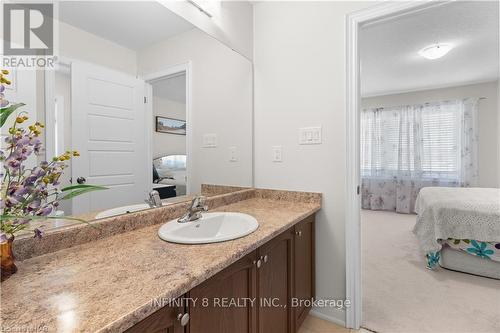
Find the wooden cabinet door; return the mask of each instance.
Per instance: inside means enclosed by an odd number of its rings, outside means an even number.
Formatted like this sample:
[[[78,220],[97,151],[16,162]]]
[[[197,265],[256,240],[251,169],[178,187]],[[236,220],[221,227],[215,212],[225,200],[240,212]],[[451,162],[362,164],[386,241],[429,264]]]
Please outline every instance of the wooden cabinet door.
[[[178,307],[174,307],[166,306],[151,315],[127,330],[126,329],[125,333],[183,333],[185,332],[184,328],[181,324],[180,320],[177,319],[179,314],[184,314],[184,308]]]
[[[309,300],[315,296],[315,279],[314,254],[315,250],[314,237],[314,216],[310,216],[299,223],[294,227],[295,231],[294,236],[294,296],[298,301],[303,300]],[[306,317],[310,309],[304,306],[299,301],[298,306],[294,307],[296,324],[296,328],[298,329]]]
[[[258,267],[257,272],[259,305],[258,312],[258,319],[259,333],[288,333],[293,331],[293,321],[291,305],[292,289],[293,277],[292,279],[293,229],[283,233],[259,248],[258,252],[258,256],[261,263]]]
[[[251,304],[250,300],[256,301],[256,252],[254,251],[190,291],[189,297],[197,302],[190,302],[189,312],[190,316],[189,333],[256,333],[256,303]],[[240,303],[234,304],[223,303],[232,300]],[[244,303],[245,298],[249,301]]]

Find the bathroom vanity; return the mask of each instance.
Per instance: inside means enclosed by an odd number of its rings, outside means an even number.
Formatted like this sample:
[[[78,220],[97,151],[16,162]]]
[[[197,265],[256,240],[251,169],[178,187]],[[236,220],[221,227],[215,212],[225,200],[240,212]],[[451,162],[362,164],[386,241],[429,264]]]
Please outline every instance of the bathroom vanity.
[[[164,307],[127,330],[128,333],[157,332],[170,332],[175,333],[188,332],[193,333],[222,332],[296,332],[307,314],[309,309],[297,300],[310,300],[314,295],[314,215],[306,218],[191,290],[185,296],[183,304]],[[291,304],[294,297],[298,302]]]
[[[184,202],[95,221],[90,225],[78,225],[47,233],[41,240],[30,237],[16,239],[14,248],[18,261],[18,272],[2,283],[1,294],[2,302],[1,317],[3,330],[19,327],[39,327],[50,332],[182,332],[186,333],[225,332],[296,332],[309,310],[304,306],[292,306],[292,298],[310,300],[314,295],[314,215],[321,207],[321,193],[280,191],[260,189],[243,189],[238,191],[211,196],[206,200],[210,212],[235,212],[253,216],[259,223],[257,230],[241,238],[212,244],[179,244],[163,241],[158,235],[159,228],[167,221],[179,218],[186,210],[190,203]],[[240,303],[245,299],[254,301],[253,305]],[[181,305],[176,302],[182,298],[189,300]]]

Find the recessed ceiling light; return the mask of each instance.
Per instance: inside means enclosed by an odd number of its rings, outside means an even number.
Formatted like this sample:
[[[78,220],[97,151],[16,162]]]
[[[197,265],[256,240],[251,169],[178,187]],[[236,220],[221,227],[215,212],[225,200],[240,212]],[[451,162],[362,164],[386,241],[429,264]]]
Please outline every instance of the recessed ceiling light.
[[[431,60],[440,58],[447,54],[452,48],[453,47],[449,44],[437,43],[439,44],[433,44],[425,47],[418,52],[419,55],[427,59]]]

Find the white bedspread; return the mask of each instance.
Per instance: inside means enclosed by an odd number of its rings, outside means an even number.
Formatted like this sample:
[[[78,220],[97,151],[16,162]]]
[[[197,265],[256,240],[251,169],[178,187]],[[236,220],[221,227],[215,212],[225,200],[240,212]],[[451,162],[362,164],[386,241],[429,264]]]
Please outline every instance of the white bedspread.
[[[419,241],[421,249],[426,253],[441,251],[441,245],[437,240],[450,238],[459,239],[470,239],[491,242],[500,242],[500,189],[492,188],[458,188],[436,187],[427,187],[420,190],[416,203],[415,210],[418,215],[416,224],[413,230]]]

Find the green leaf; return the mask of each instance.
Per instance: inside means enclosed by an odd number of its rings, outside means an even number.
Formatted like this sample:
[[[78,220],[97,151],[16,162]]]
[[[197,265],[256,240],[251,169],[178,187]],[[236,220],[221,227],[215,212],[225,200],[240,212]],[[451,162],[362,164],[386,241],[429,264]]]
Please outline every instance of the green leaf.
[[[5,108],[0,109],[0,127],[3,127],[9,116],[17,109],[25,105],[24,103],[17,103],[19,104],[14,104],[9,106]]]
[[[78,185],[73,185],[60,189],[64,192],[70,190],[88,188],[92,188],[96,190],[104,190],[109,188],[107,188],[102,186],[94,185],[80,184]]]
[[[69,190],[65,195],[60,198],[57,199],[61,200],[67,200],[86,193],[98,190],[103,190],[107,189],[106,187],[89,185],[82,188],[76,188],[72,190]],[[66,191],[68,191],[68,187],[67,189],[66,187]],[[79,185],[74,185],[77,186]]]

